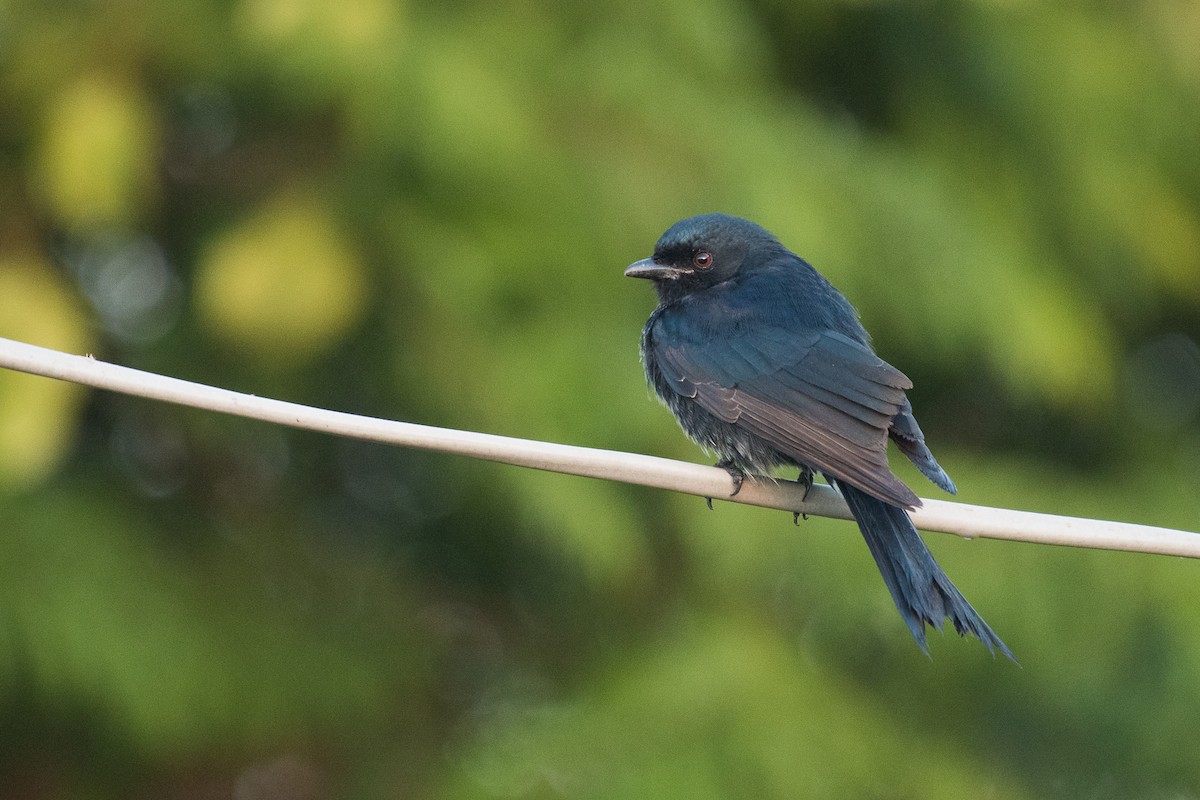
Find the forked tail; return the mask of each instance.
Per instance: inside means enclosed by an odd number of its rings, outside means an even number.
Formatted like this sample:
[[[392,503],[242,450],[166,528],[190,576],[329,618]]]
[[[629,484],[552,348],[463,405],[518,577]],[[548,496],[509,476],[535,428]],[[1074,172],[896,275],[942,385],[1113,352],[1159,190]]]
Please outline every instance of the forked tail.
[[[1008,648],[967,601],[935,561],[904,509],[886,503],[844,482],[837,484],[855,518],[900,613],[922,650],[927,652],[926,623],[941,631],[944,619],[949,618],[960,635],[973,634],[993,653],[997,651],[1017,662]]]

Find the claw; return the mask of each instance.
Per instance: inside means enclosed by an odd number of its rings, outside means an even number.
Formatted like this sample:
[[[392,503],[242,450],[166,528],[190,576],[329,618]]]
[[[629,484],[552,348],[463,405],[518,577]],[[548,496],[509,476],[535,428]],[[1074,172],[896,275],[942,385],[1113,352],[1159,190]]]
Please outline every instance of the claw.
[[[745,477],[745,472],[733,462],[729,460],[723,459],[714,466],[724,469],[729,473],[734,485],[734,489],[729,496],[732,497],[737,495],[741,490]]]
[[[806,501],[814,482],[814,472],[806,467],[801,469],[797,479],[797,483],[804,487],[804,493],[802,497],[802,502]]]
[[[813,471],[806,467],[802,467],[797,479],[797,483],[803,487],[804,491],[802,498],[802,502],[806,502],[809,494],[813,485],[814,475]],[[806,522],[808,518],[806,513],[800,512],[794,512],[793,523],[798,526],[801,516]]]
[[[712,499],[711,497],[706,497],[706,502],[707,506],[710,511],[713,510]]]

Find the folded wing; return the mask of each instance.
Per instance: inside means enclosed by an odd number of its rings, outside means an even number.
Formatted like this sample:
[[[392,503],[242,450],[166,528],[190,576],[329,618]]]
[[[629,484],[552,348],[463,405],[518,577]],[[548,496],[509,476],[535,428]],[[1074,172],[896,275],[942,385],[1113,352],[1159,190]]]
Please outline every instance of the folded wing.
[[[713,337],[699,343],[674,334],[668,325],[654,332],[653,347],[657,362],[677,393],[694,399],[704,410],[761,438],[801,464],[851,484],[884,501],[910,509],[920,505],[918,497],[890,471],[887,461],[887,442],[893,419],[908,407],[905,391],[913,386],[909,379],[858,341],[833,331],[801,333],[778,328],[761,328],[725,338]]]

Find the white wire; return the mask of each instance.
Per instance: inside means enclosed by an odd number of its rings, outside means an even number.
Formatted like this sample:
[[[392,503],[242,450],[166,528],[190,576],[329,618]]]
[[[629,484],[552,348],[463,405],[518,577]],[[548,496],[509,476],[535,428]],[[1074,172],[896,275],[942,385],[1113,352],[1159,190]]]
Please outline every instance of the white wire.
[[[793,512],[851,520],[847,507],[834,490],[823,485],[814,485],[805,500],[803,489],[794,483],[747,479],[738,495],[731,497],[732,478],[722,469],[644,455],[559,444],[371,418],[255,396],[158,375],[6,339],[0,337],[0,367],[147,398],[299,428],[408,447],[451,453],[531,468],[618,481]],[[1200,534],[1142,525],[1001,509],[935,500],[923,500],[923,507],[911,513],[918,528],[972,538],[986,538],[1200,558]]]

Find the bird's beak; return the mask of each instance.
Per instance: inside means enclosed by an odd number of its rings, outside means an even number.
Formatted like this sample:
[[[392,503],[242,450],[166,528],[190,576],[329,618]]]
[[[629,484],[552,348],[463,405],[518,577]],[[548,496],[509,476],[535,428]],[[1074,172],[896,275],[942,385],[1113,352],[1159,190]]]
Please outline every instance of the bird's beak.
[[[624,272],[625,277],[641,278],[655,280],[673,280],[679,278],[684,272],[678,268],[656,263],[653,259],[647,258],[638,261],[630,265]]]

